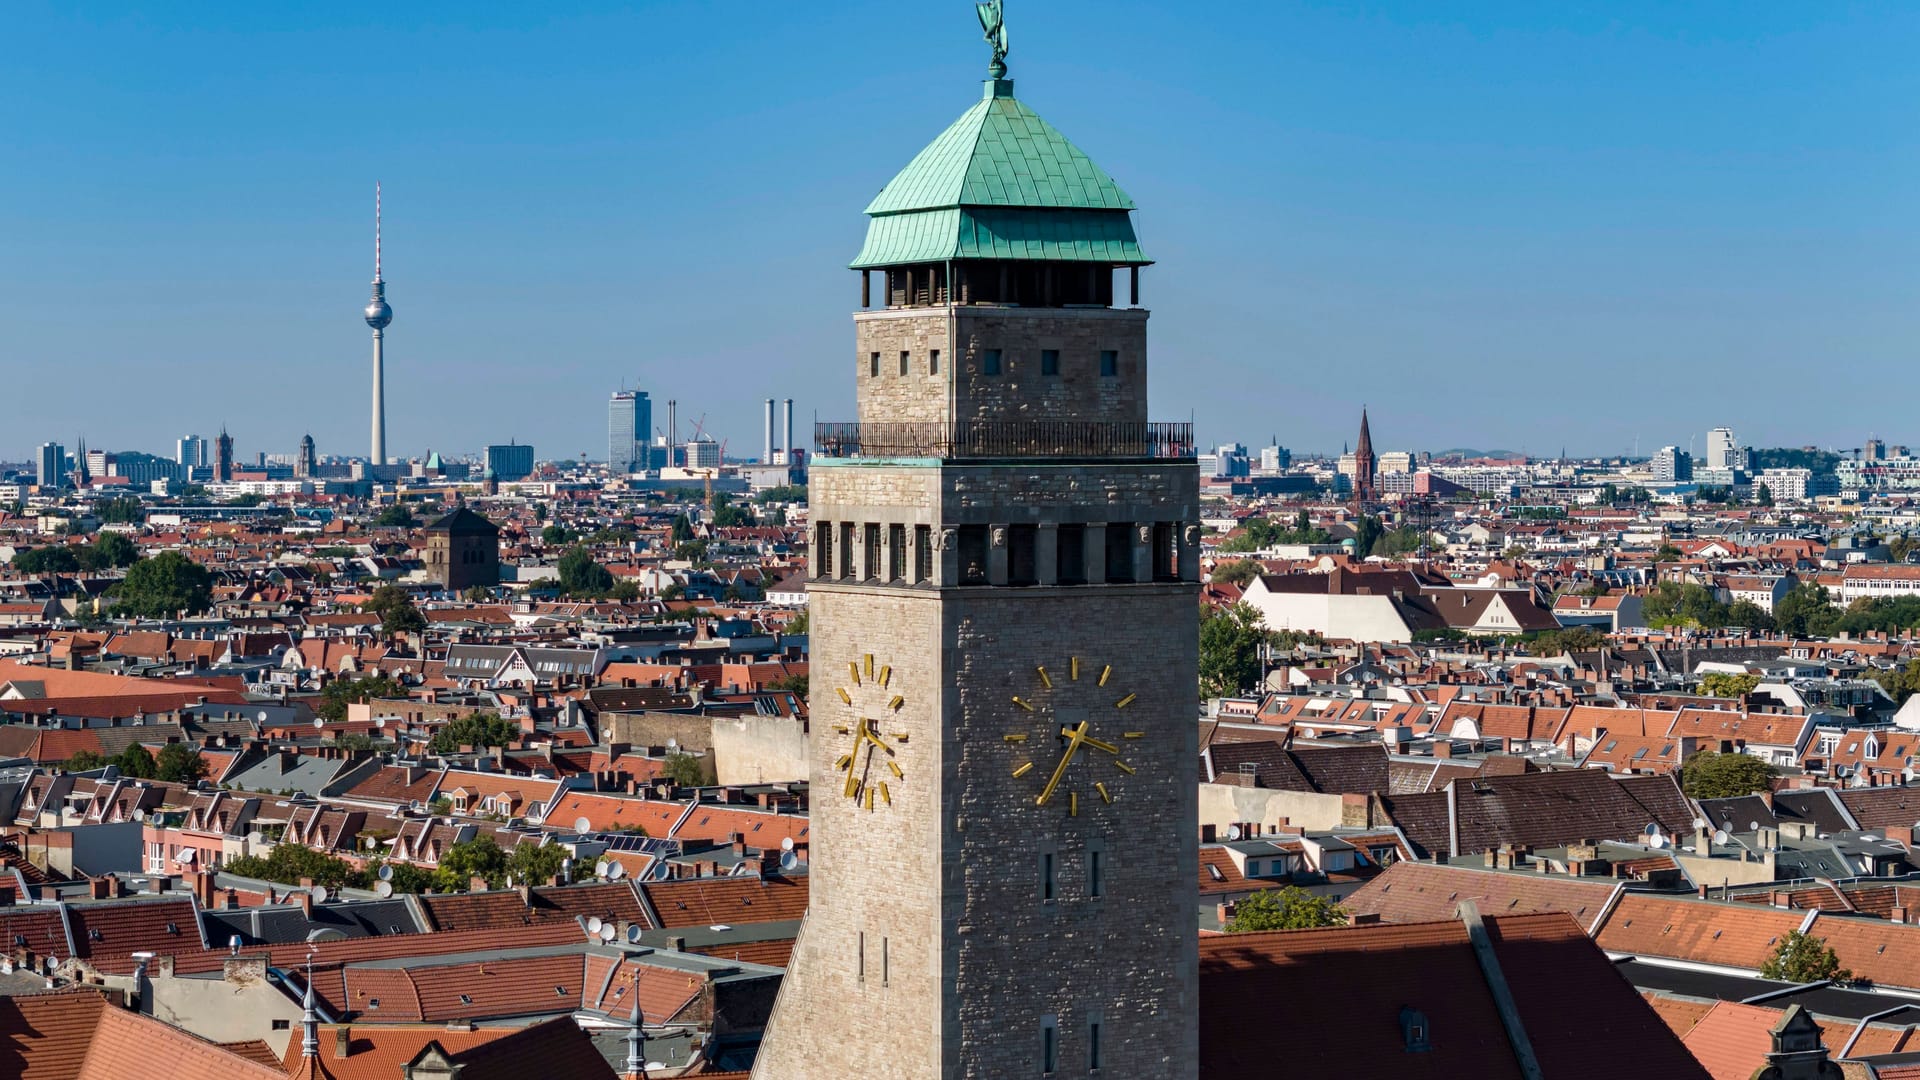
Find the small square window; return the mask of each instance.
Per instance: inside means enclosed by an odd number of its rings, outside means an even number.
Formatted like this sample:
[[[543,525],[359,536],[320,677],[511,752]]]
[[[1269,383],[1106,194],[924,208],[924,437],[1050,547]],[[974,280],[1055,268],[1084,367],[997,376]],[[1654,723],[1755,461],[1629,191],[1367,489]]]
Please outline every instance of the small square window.
[[[870,376],[878,378],[880,372],[880,352],[872,352],[870,355]]]
[[[1001,350],[995,349],[990,349],[983,352],[981,369],[983,375],[999,375],[1001,371]]]
[[[910,373],[910,359],[911,355],[910,351],[902,350],[899,355],[899,374],[904,377]]]
[[[1100,374],[1104,377],[1110,377],[1117,376],[1118,360],[1118,352],[1113,350],[1102,350],[1100,354]]]
[[[934,349],[929,351],[929,375],[938,375],[940,370],[940,350]]]
[[[1041,350],[1041,376],[1057,376],[1059,372],[1059,350]]]

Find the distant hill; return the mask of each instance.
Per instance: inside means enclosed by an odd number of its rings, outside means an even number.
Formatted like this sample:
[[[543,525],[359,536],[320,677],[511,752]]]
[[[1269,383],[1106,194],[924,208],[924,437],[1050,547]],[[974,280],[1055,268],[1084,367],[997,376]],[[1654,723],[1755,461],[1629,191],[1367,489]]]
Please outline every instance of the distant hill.
[[[1769,468],[1807,468],[1817,475],[1832,473],[1841,459],[1839,454],[1814,448],[1753,448],[1749,451],[1751,468],[1756,473]]]

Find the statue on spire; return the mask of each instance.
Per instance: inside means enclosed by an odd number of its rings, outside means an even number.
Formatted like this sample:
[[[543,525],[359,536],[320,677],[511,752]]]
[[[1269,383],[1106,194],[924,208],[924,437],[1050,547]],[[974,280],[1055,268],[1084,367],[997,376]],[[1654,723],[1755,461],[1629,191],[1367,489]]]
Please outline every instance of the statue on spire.
[[[989,69],[991,77],[997,80],[1005,77],[1007,71],[1005,57],[1008,51],[1008,36],[1004,21],[1003,0],[989,0],[975,5],[984,33],[984,38],[993,48],[993,58]]]

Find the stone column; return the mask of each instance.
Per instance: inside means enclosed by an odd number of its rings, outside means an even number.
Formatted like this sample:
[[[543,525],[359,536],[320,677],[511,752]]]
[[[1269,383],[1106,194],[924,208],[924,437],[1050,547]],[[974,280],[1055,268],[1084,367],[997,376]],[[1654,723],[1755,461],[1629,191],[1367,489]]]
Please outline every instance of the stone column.
[[[1085,580],[1092,585],[1106,582],[1106,533],[1108,525],[1104,523],[1090,523],[1085,526],[1084,537],[1085,561]]]
[[[1200,526],[1192,523],[1184,523],[1178,526],[1178,576],[1182,582],[1198,582],[1200,578],[1200,561],[1201,557]]]
[[[1152,559],[1152,524],[1148,522],[1135,522],[1131,529],[1130,539],[1132,551],[1133,580],[1137,582],[1151,582],[1154,578]]]
[[[959,547],[957,530],[947,527],[939,533],[935,564],[935,575],[934,586],[939,587],[951,587],[959,584],[961,572]]]
[[[1043,522],[1037,526],[1035,542],[1035,573],[1037,584],[1044,586],[1058,585],[1058,524],[1054,522]]]
[[[998,586],[1006,586],[1009,581],[1009,561],[1008,526],[1004,524],[995,524],[989,527],[989,543],[987,555],[987,566],[988,584]]]

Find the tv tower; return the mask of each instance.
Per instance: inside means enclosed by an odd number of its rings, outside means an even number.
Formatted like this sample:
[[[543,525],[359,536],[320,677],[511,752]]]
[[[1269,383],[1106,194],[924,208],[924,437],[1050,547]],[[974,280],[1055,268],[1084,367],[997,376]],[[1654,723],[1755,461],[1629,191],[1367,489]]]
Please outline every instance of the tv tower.
[[[373,353],[372,409],[371,422],[371,462],[376,467],[386,464],[383,353],[383,331],[392,321],[392,311],[384,297],[384,284],[381,272],[381,185],[376,183],[375,275],[372,284],[372,297],[365,310],[365,320],[372,329]]]

